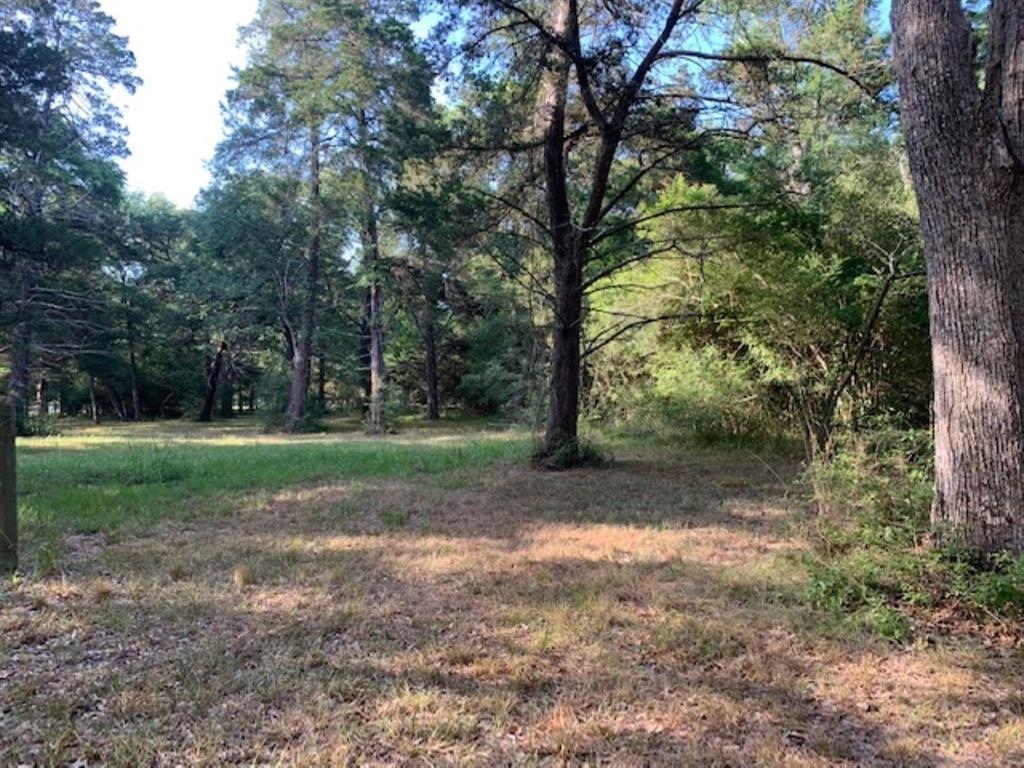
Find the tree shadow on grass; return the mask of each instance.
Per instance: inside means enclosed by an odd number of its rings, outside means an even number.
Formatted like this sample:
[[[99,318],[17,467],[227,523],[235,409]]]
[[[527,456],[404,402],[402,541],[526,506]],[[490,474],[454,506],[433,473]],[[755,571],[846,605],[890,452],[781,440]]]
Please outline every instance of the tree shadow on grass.
[[[478,536],[504,541],[511,545],[541,525],[620,526],[654,531],[717,528],[759,537],[780,538],[792,534],[794,526],[807,519],[810,508],[802,494],[757,463],[741,458],[731,464],[727,455],[660,466],[638,461],[622,462],[611,469],[542,473],[514,463],[491,468],[458,469],[440,475],[427,473],[416,478],[363,479],[354,486],[328,485],[311,489],[300,503],[322,511],[317,522],[328,535],[388,534],[401,537],[433,535]],[[283,515],[297,505],[282,497],[271,505]]]
[[[456,483],[374,478],[347,485],[327,484],[289,492],[238,512],[112,544],[103,556],[76,564],[62,584],[28,586],[16,596],[6,638],[15,652],[0,660],[0,700],[15,702],[20,722],[6,732],[12,755],[37,758],[48,745],[63,744],[61,760],[86,756],[100,763],[125,754],[137,762],[546,763],[637,765],[941,764],[936,722],[969,723],[1006,698],[1014,680],[998,680],[999,664],[940,701],[908,680],[846,681],[831,666],[895,653],[822,637],[814,613],[800,606],[796,583],[771,558],[792,545],[784,536],[799,516],[771,473],[711,456],[684,463],[626,462],[610,470],[550,476],[519,467],[461,471]],[[882,713],[865,710],[848,688],[864,687],[869,698],[887,684],[907,700]],[[982,743],[986,732],[954,725],[947,742]],[[231,571],[248,566],[253,578],[236,588]]]
[[[16,704],[38,735],[51,736],[68,725],[82,735],[62,755],[109,759],[113,746],[142,735],[180,757],[200,748],[207,759],[262,761],[338,748],[340,738],[349,757],[390,762],[476,761],[488,764],[536,760],[558,763],[745,765],[806,757],[868,765],[934,765],[940,761],[926,746],[896,745],[913,724],[877,722],[846,704],[818,697],[808,686],[821,671],[788,626],[763,605],[735,599],[732,581],[718,579],[713,568],[692,564],[681,570],[653,563],[603,564],[569,558],[547,562],[523,562],[491,571],[492,587],[481,591],[468,574],[409,569],[400,551],[387,547],[356,546],[292,554],[287,546],[268,548],[253,586],[237,591],[225,584],[224,564],[251,558],[258,543],[239,538],[197,559],[179,583],[146,589],[116,585],[113,597],[99,604],[87,592],[72,601],[89,625],[41,672],[29,670],[35,688],[22,692]],[[152,551],[136,553],[135,566],[151,579],[161,564]],[[49,719],[40,714],[55,697],[68,705]],[[48,653],[35,646],[37,660]]]

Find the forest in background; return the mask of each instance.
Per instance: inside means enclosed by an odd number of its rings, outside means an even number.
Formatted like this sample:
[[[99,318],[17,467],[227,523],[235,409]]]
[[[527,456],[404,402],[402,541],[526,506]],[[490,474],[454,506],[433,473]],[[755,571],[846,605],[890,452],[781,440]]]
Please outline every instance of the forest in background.
[[[116,160],[125,154],[124,131],[110,93],[137,87],[129,44],[92,0],[3,2],[0,161],[0,313],[8,390],[19,435],[47,435],[69,416],[94,420],[228,419],[255,412],[270,430],[313,432],[326,414],[357,415],[371,432],[385,433],[405,414],[433,420],[467,414],[532,426],[541,435],[536,461],[558,469],[602,460],[601,445],[580,438],[577,426],[654,441],[778,448],[799,453],[820,515],[822,600],[861,605],[936,566],[916,558],[885,574],[857,559],[874,544],[913,549],[929,536],[933,458],[931,438],[932,373],[925,261],[886,20],[872,0],[575,3],[473,2],[267,0],[242,35],[250,53],[223,105],[226,135],[212,163],[213,180],[188,211],[126,190]],[[973,72],[982,71],[988,45],[987,4],[970,4]],[[1016,561],[999,561],[996,603],[1023,606]],[[933,555],[958,572],[977,560],[956,549]],[[831,561],[836,551],[856,556],[852,576]],[[984,530],[968,542],[991,548]]]
[[[530,135],[541,118],[533,98],[551,47],[510,10],[432,10],[425,25],[412,4],[267,3],[244,34],[251,54],[224,106],[228,132],[214,162],[215,177],[191,211],[123,190],[115,160],[125,148],[108,89],[134,86],[128,41],[113,36],[111,21],[88,3],[40,4],[18,14],[5,36],[19,74],[4,122],[4,317],[12,394],[23,433],[47,430],[48,413],[123,419],[230,417],[255,407],[288,431],[312,428],[323,411],[365,411],[370,429],[385,429],[392,413],[469,411],[538,423],[547,406],[548,365],[556,322],[542,154]],[[599,191],[589,187],[589,171],[601,157],[600,127],[584,103],[566,105],[573,180],[566,197],[574,210],[600,195],[582,284],[580,399],[584,420],[712,438],[797,437],[811,457],[827,449],[837,432],[883,422],[902,427],[926,427],[930,381],[923,267],[911,186],[899,135],[883,25],[869,2],[841,2],[823,11],[820,3],[723,4],[675,34],[697,47],[693,58],[666,66],[639,87]],[[611,14],[616,30],[587,64],[605,80],[653,32],[654,15],[626,7]],[[726,62],[700,51],[724,39],[739,54]],[[843,63],[844,73],[815,65],[827,57]]]

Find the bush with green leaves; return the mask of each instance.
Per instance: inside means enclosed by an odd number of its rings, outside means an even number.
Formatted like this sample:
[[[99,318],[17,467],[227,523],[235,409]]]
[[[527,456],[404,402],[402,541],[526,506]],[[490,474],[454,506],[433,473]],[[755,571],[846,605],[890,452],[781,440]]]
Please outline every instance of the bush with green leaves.
[[[967,618],[980,620],[1024,618],[1024,560],[1007,555],[985,556],[934,540],[929,518],[931,498],[931,440],[929,432],[881,426],[862,434],[844,436],[832,461],[811,466],[804,475],[818,502],[819,514],[811,526],[814,549],[805,558],[809,579],[805,595],[809,603],[892,640],[905,640],[911,633],[911,618],[939,608],[951,609]]]
[[[41,413],[36,415],[30,415],[23,424],[22,435],[26,437],[52,437],[61,435],[61,424],[59,416],[53,415],[46,413]]]
[[[686,345],[678,346],[651,330],[634,338],[630,344],[607,348],[592,362],[586,407],[589,418],[617,426],[617,431],[637,436],[655,436],[667,441],[702,444],[762,444],[787,433],[789,425],[772,406],[772,394],[760,386],[744,361],[724,355],[712,347],[692,348]]]

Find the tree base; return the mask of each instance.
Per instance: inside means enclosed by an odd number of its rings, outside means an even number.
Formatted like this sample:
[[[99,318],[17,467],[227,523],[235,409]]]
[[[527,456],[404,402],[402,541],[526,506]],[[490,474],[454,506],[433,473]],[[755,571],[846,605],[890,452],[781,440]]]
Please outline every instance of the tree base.
[[[563,471],[582,468],[600,468],[605,467],[612,463],[612,457],[608,454],[592,444],[576,440],[564,443],[553,450],[546,447],[542,447],[535,451],[532,457],[532,464],[537,469],[545,471]]]

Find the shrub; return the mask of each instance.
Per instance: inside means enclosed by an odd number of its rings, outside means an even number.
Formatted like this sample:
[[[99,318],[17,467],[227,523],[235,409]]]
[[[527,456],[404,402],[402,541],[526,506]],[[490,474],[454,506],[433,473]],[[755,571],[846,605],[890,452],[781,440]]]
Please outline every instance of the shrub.
[[[59,416],[44,413],[36,415],[30,416],[26,418],[22,427],[23,436],[30,437],[53,437],[61,435],[61,426]]]
[[[604,353],[604,363],[614,372],[598,371],[588,396],[588,412],[593,416],[617,423],[622,430],[643,436],[655,435],[667,440],[702,444],[739,443],[761,443],[786,432],[784,421],[769,407],[770,395],[760,389],[747,365],[709,348],[698,349],[682,348],[658,351],[629,360],[629,350]]]
[[[844,436],[832,461],[809,467],[805,476],[817,499],[820,513],[810,528],[815,550],[804,560],[810,578],[804,595],[809,603],[893,641],[909,637],[912,616],[923,610],[948,609],[975,620],[1024,618],[1024,560],[1005,555],[987,556],[954,547],[933,545],[929,522],[932,446],[928,432],[882,427],[865,434]]]

